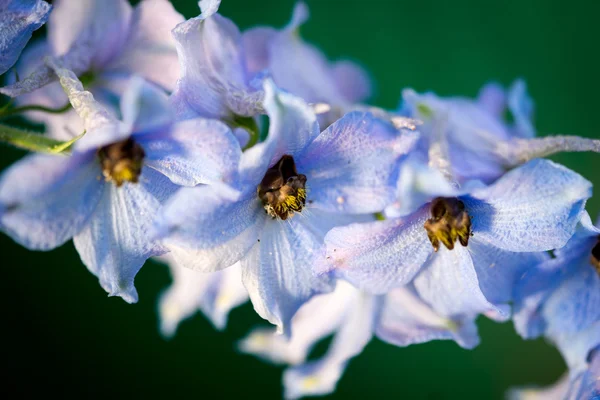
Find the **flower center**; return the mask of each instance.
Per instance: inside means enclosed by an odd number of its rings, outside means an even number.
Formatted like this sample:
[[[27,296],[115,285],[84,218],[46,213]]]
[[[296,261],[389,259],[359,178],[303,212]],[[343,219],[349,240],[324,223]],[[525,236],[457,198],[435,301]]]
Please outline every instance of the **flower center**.
[[[599,275],[600,273],[600,235],[596,244],[591,253],[592,254],[591,258],[591,262],[594,267],[598,273]]]
[[[142,147],[131,138],[102,147],[98,152],[103,174],[106,181],[113,181],[118,188],[125,182],[137,183],[141,172],[145,153]]]
[[[471,227],[471,219],[465,208],[464,203],[457,198],[450,198],[438,197],[432,201],[430,210],[432,217],[425,222],[424,227],[427,232],[428,237],[435,251],[439,251],[440,242],[450,250],[454,249],[454,243],[458,240],[462,246],[467,246],[469,238],[472,234]]]
[[[273,218],[278,218],[285,220],[290,217],[296,212],[300,212],[304,207],[306,199],[306,191],[305,186],[307,178],[302,174],[298,174],[293,157],[289,155],[284,155],[274,166],[268,169],[263,179],[257,189],[257,194],[264,206],[265,211]]]

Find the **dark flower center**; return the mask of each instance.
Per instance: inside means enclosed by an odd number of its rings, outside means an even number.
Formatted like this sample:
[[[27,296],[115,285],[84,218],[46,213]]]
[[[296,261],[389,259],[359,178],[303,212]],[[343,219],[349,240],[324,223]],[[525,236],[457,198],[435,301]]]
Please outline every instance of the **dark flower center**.
[[[599,236],[596,244],[592,250],[591,254],[592,254],[591,258],[591,262],[594,267],[598,273],[599,275],[600,273],[600,236]]]
[[[145,153],[142,147],[131,138],[102,147],[98,152],[103,174],[105,180],[114,182],[117,187],[120,187],[125,181],[135,183],[137,183],[141,172]]]
[[[290,217],[296,212],[300,212],[304,207],[306,199],[306,191],[305,186],[307,178],[302,174],[298,174],[293,157],[289,155],[284,155],[275,165],[268,169],[257,190],[257,194],[262,203],[267,214],[274,218],[279,218],[285,220]]]
[[[439,251],[440,242],[450,250],[454,249],[454,243],[458,240],[462,246],[467,246],[469,238],[472,234],[471,229],[471,219],[465,208],[464,203],[457,198],[450,198],[438,197],[432,201],[430,210],[432,217],[425,222],[424,227],[427,232],[428,237],[435,251]]]

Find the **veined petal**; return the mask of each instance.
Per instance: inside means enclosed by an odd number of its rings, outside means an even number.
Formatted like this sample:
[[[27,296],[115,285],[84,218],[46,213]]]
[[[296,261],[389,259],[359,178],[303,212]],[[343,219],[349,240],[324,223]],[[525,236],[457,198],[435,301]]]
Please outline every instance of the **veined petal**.
[[[168,0],[143,0],[133,11],[128,35],[122,50],[117,59],[113,61],[107,66],[109,71],[126,71],[143,77],[169,91],[174,90],[179,73],[179,66],[175,44],[171,31],[176,25],[184,21],[183,15],[179,14]]]
[[[82,229],[93,212],[102,194],[104,183],[98,178],[101,174],[99,165],[94,161],[92,154],[74,155],[70,157],[37,154],[28,156],[10,167],[0,178],[0,228],[18,243],[30,249],[39,250],[49,250],[61,245],[70,239]]]
[[[211,273],[204,273],[179,266],[168,254],[160,258],[170,266],[173,283],[161,296],[159,306],[161,335],[168,338],[173,337],[181,321],[188,318],[200,310],[212,323],[217,329],[221,330],[225,328],[229,311],[248,300],[247,293],[241,282],[241,271],[239,263],[222,271]]]
[[[206,272],[216,271],[230,266],[244,257],[260,238],[262,229],[267,219],[265,212],[253,189],[242,195],[221,184],[214,184],[209,186],[201,186],[193,188],[183,188],[163,207],[155,223],[155,232],[169,247],[175,260],[182,266]]]
[[[110,184],[105,185],[104,194],[87,226],[74,237],[74,244],[84,264],[99,280],[102,287],[112,296],[119,296],[129,303],[137,303],[138,297],[134,284],[134,277],[148,258],[166,253],[166,249],[150,238],[149,234],[152,220],[165,196],[175,191],[177,187],[165,177],[149,168],[143,168],[139,183],[135,184],[127,183],[121,187]]]
[[[242,261],[242,271],[243,281],[248,291],[256,312],[262,317],[277,326],[279,332],[283,332],[288,338],[291,334],[291,320],[298,309],[315,295],[333,290],[332,280],[325,276],[315,276],[311,268],[319,254],[325,234],[334,226],[347,224],[353,220],[352,216],[330,214],[317,210],[308,209],[286,221],[276,220],[269,220],[260,236],[260,241]]]
[[[506,174],[495,183],[486,188],[474,191],[473,196],[484,201],[479,202],[468,199],[464,200],[472,220],[474,235],[504,250],[519,252],[543,251],[563,247],[573,234],[582,212],[586,201],[591,195],[591,183],[573,171],[547,160],[534,160]]]
[[[33,32],[42,26],[47,20],[52,7],[44,1],[38,0],[5,0],[0,3],[0,75],[4,74],[10,67],[14,65],[25,46],[31,37]]]
[[[330,211],[358,213],[374,213],[382,210],[394,200],[396,182],[400,158],[412,149],[418,137],[416,133],[405,131],[400,136],[393,125],[368,113],[352,112],[347,114],[324,131],[298,155],[296,164],[299,171],[307,176],[307,196],[314,206]]]
[[[358,287],[374,293],[386,293],[389,289],[400,286],[410,282],[433,252],[433,248],[428,240],[426,231],[423,226],[427,218],[426,210],[422,209],[405,218],[351,225],[332,229],[325,238],[326,254],[314,267],[315,271],[320,274],[328,272],[339,278],[345,279]]]
[[[488,301],[482,292],[471,255],[467,249],[461,246],[457,246],[452,251],[442,246],[437,253],[433,255],[428,263],[414,280],[414,284],[420,297],[428,303],[438,313],[443,316],[452,317],[470,316],[489,311],[497,313],[501,316],[507,317],[509,313],[508,307],[496,307]]]
[[[219,121],[197,118],[179,122],[173,125],[169,132],[156,137],[150,137],[140,136],[138,140],[143,147],[146,154],[145,163],[168,177],[176,184],[187,186],[194,186],[201,183],[222,182],[234,181],[236,175],[241,155],[241,151],[238,141],[227,126]]]
[[[479,338],[473,317],[469,317],[453,320],[438,314],[418,296],[411,284],[409,286],[393,289],[385,295],[383,300],[384,304],[376,326],[376,333],[377,337],[389,343],[402,347],[418,343],[423,343],[433,340],[454,340],[463,348],[471,349],[479,344]]]
[[[291,323],[292,335],[289,339],[283,335],[277,334],[275,329],[262,327],[256,328],[237,345],[240,351],[254,355],[274,363],[297,364],[304,362],[315,343],[334,332],[353,309],[354,299],[360,292],[344,281],[338,281],[333,292],[316,296],[303,305],[294,316]]]
[[[173,31],[181,67],[180,78],[172,98],[177,114],[184,119],[194,115],[228,120],[234,114],[248,116],[256,115],[263,110],[260,104],[261,94],[251,92],[246,74],[241,47],[241,33],[232,21],[216,13],[219,2],[204,3],[201,15],[179,24]]]
[[[322,359],[287,369],[284,373],[284,398],[289,399],[295,399],[309,395],[321,395],[333,392],[347,365],[351,358],[360,354],[373,336],[374,324],[378,313],[379,303],[375,296],[369,295],[363,293],[356,297],[351,311],[346,317],[335,336],[333,341],[327,353]]]

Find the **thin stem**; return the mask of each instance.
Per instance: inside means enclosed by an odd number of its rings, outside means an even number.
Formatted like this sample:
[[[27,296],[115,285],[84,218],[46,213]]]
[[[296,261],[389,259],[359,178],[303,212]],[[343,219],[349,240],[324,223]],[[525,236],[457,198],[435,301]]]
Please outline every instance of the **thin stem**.
[[[558,136],[550,136],[542,138],[526,139],[514,139],[509,141],[501,142],[494,151],[504,160],[507,167],[513,167],[519,165],[536,158],[540,158],[563,152],[593,152],[600,153],[600,140],[579,137],[575,136],[560,135]]]
[[[67,153],[71,145],[85,134],[85,132],[69,141],[61,141],[39,134],[0,124],[0,141],[14,146],[23,149],[31,151],[56,154],[61,153]]]
[[[51,108],[39,105],[28,105],[0,111],[0,117],[5,117],[25,112],[32,111],[37,111],[49,113],[54,114],[60,114],[66,112],[71,109],[71,105],[72,104],[68,103],[63,106],[59,108]]]

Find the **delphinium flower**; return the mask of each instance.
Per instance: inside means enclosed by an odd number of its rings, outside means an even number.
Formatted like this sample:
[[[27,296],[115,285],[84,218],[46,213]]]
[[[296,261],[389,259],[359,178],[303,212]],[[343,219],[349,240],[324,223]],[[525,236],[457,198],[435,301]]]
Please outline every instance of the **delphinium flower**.
[[[338,281],[334,292],[317,296],[301,307],[292,320],[293,335],[289,340],[272,329],[256,328],[238,345],[241,351],[256,355],[271,362],[291,365],[283,374],[285,398],[293,399],[309,395],[321,395],[333,392],[350,359],[361,352],[374,335],[391,344],[402,346],[442,339],[455,340],[461,347],[474,348],[479,341],[475,324],[467,319],[451,320],[436,313],[420,299],[411,285],[394,289],[385,295],[373,295],[360,291],[345,281]],[[306,361],[307,356],[314,344],[333,333],[334,338],[325,356],[318,360]]]
[[[574,231],[587,199],[591,194],[591,184],[576,173],[547,160],[534,160],[509,172],[488,187],[475,187],[463,192],[445,189],[442,194],[407,216],[371,223],[335,228],[326,235],[326,257],[316,267],[317,272],[330,274],[348,280],[356,286],[375,293],[384,293],[389,289],[413,282],[419,296],[437,312],[445,316],[474,315],[485,313],[494,318],[503,320],[509,317],[514,281],[528,268],[546,257],[543,251],[563,247]]]
[[[533,159],[564,151],[591,151],[600,152],[600,141],[570,136],[551,136],[543,138],[534,138],[535,134],[532,121],[533,111],[533,103],[527,94],[525,84],[517,80],[506,94],[498,84],[487,84],[481,91],[477,100],[458,97],[442,98],[432,93],[419,94],[409,89],[403,90],[403,106],[400,113],[424,122],[419,128],[422,133],[423,146],[422,150],[428,158],[429,164],[434,165],[459,183],[474,179],[489,183],[500,177],[507,170]],[[515,120],[511,125],[505,122],[504,117],[507,108]]]
[[[0,0],[0,75],[4,74],[9,68],[13,66],[19,57],[23,49],[30,39],[33,32],[42,26],[47,20],[52,8],[47,2],[40,0]]]
[[[248,300],[248,294],[242,283],[241,274],[241,267],[239,263],[225,270],[209,273],[204,273],[180,266],[167,254],[158,259],[168,265],[171,272],[173,283],[161,296],[159,305],[160,329],[163,336],[169,338],[174,335],[181,321],[200,311],[208,318],[215,328],[221,330],[225,328],[229,311]]]
[[[358,65],[348,60],[342,60],[331,64],[319,49],[304,41],[298,33],[301,26],[307,21],[309,14],[307,4],[298,1],[294,9],[292,18],[289,24],[281,30],[261,26],[247,30],[242,35],[247,69],[250,74],[266,74],[272,78],[277,86],[302,98],[307,102],[317,104],[321,103],[332,109],[327,115],[319,120],[322,126],[326,126],[333,122],[356,104],[366,101],[371,96],[371,83],[368,73]]]
[[[153,218],[161,204],[180,186],[223,181],[236,170],[240,151],[238,142],[227,127],[218,121],[198,119],[173,124],[170,116],[167,96],[159,89],[137,78],[131,80],[121,102],[122,122],[115,119],[86,92],[73,73],[50,62],[75,110],[83,120],[87,133],[75,144],[71,155],[31,155],[9,168],[0,179],[0,228],[17,242],[30,249],[50,250],[73,238],[75,246],[87,268],[99,278],[101,286],[111,295],[120,296],[128,302],[138,301],[133,279],[147,258],[165,253],[167,248],[150,238],[149,232]]]
[[[587,212],[582,218],[577,231],[565,247],[555,251],[555,257],[531,268],[519,281],[515,291],[515,326],[520,335],[526,338],[534,338],[543,335],[556,345],[562,354],[569,368],[571,384],[582,372],[590,368],[591,351],[600,346],[600,229],[594,226]]]
[[[45,55],[60,59],[60,64],[76,72],[83,84],[106,109],[117,116],[119,111],[119,100],[128,79],[134,75],[138,75],[168,91],[172,91],[179,75],[179,67],[175,45],[170,32],[183,19],[168,0],[143,0],[133,9],[127,0],[60,0],[54,2],[54,7],[47,26],[48,34],[46,39],[33,44],[24,53],[18,65],[22,80],[0,89],[0,93],[15,97],[15,103],[20,106],[29,105],[43,106],[52,109],[59,109],[69,102],[50,68],[43,61]],[[83,131],[82,121],[73,110],[58,114],[31,111],[25,114],[32,119],[46,124],[46,132],[52,136],[61,139],[69,139]]]
[[[398,132],[393,126],[366,113],[349,113],[321,133],[311,108],[299,98],[277,90],[271,81],[266,81],[264,106],[270,117],[268,139],[244,152],[240,162],[239,175],[229,183],[230,188],[214,185],[181,190],[165,206],[159,215],[156,226],[157,236],[163,238],[178,263],[182,266],[209,272],[224,269],[241,260],[242,278],[256,312],[289,335],[291,318],[300,306],[317,293],[331,291],[331,281],[326,277],[315,277],[310,268],[314,256],[322,245],[324,236],[331,227],[367,218],[384,207],[393,197],[395,179],[403,157],[411,148],[417,136],[414,132]]]
[[[596,400],[600,398],[600,347],[590,354],[590,362],[586,368],[574,374],[565,374],[554,384],[544,388],[534,387],[528,387],[511,389],[507,396],[508,400]]]

